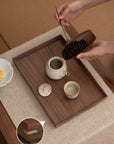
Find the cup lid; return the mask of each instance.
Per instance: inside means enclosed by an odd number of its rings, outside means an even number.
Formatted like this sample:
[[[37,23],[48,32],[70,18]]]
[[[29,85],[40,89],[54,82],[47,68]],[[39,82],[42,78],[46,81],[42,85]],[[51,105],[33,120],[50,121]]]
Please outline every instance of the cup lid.
[[[40,95],[41,96],[45,97],[50,95],[52,92],[52,86],[51,85],[47,83],[44,83],[40,85],[38,89],[38,91]]]

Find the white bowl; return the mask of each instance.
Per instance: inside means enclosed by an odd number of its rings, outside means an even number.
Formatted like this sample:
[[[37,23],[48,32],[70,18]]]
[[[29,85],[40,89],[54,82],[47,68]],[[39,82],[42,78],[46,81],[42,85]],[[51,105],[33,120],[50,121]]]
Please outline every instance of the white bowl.
[[[68,81],[70,82],[65,83],[64,87],[64,91],[66,96],[71,99],[75,98],[79,95],[80,91],[80,86],[77,82],[73,81]]]
[[[3,71],[4,75],[3,79],[4,80],[0,81],[0,87],[2,87],[8,84],[11,80],[13,76],[13,69],[10,63],[10,62],[7,61],[7,60],[0,58],[0,70]]]

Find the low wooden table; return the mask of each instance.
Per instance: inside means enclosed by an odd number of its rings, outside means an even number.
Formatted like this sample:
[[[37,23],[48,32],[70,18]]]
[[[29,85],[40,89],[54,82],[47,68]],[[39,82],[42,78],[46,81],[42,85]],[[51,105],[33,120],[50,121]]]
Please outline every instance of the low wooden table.
[[[16,133],[16,129],[13,123],[7,113],[1,102],[0,103],[0,144],[19,144],[19,141],[17,140]]]
[[[99,134],[102,131],[106,128],[112,125],[114,125],[114,118],[113,114],[114,104],[114,97],[112,91],[114,91],[113,79],[111,75],[107,72],[99,61],[100,60],[95,60],[91,62],[91,63],[96,70],[101,76],[106,83],[110,88],[110,89],[103,83],[101,78],[101,84],[103,88],[107,92],[108,98],[99,104],[95,106],[89,110],[71,120],[65,124],[57,128],[54,127],[51,122],[48,118],[47,114],[45,113],[40,104],[35,97],[25,81],[18,70],[17,69],[12,61],[12,58],[36,46],[41,44],[50,39],[60,34],[64,35],[60,26],[59,26],[46,33],[39,36],[5,53],[1,55],[0,56],[2,58],[4,58],[11,62],[14,69],[14,75],[12,81],[7,86],[0,88],[0,99],[11,119],[13,123],[12,124],[14,132],[15,130],[14,124],[17,127],[20,121],[24,119],[29,117],[33,117],[40,120],[45,120],[46,122],[45,127],[44,125],[45,132],[44,137],[41,143],[44,144],[56,144],[60,143],[65,144],[71,144],[75,143],[77,144],[81,144],[88,140],[92,137]],[[67,31],[70,37],[74,38],[77,32],[72,25],[71,27],[67,29]],[[97,143],[99,142],[99,144],[100,144],[101,137],[99,137]],[[2,120],[0,124],[4,125],[4,121]],[[110,139],[111,141],[114,140],[113,135]],[[16,144],[18,143],[12,141],[11,144]],[[105,142],[102,138],[102,143],[106,143],[106,139]],[[8,142],[10,144],[10,138]],[[0,131],[3,133],[4,130]],[[12,133],[15,135],[15,132]],[[9,135],[13,135],[11,134],[9,133]],[[109,140],[107,140],[108,144]],[[95,74],[97,77],[96,73]]]

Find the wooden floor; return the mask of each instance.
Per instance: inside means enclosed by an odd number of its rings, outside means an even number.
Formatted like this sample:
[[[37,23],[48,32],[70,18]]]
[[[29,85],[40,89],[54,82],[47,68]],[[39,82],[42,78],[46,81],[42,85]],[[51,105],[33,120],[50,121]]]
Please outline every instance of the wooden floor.
[[[3,37],[4,36],[0,35],[0,53],[6,52],[6,51],[10,50],[10,48],[7,44],[7,43]]]
[[[58,25],[54,17],[55,6],[56,4],[59,6],[64,3],[69,3],[74,0],[60,0],[62,1],[56,0],[50,0],[46,1],[42,0],[33,0],[35,1],[29,0],[25,0],[22,2],[19,0],[9,0],[5,1],[1,1],[0,4],[0,33],[5,40],[7,44],[10,48],[13,48],[45,32],[50,30]],[[114,10],[113,5],[114,7],[114,1],[112,0],[96,7],[92,8],[88,10],[73,22],[74,27],[80,32],[85,31],[83,30],[91,29],[95,34],[97,38],[97,42],[99,40],[113,40],[114,38],[114,32],[113,28],[114,24]],[[105,67],[111,71],[113,73],[114,73],[114,69],[112,69],[112,64],[114,64],[114,57],[112,56],[107,56],[100,58]],[[8,50],[7,46],[6,45],[4,49],[3,43],[2,46],[0,44],[0,51],[1,53]],[[1,39],[0,42],[1,44]]]

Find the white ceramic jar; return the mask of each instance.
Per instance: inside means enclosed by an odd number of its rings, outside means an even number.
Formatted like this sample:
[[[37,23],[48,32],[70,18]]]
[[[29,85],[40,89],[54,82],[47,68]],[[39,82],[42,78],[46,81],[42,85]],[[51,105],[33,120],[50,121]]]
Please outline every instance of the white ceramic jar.
[[[46,66],[46,73],[49,78],[56,80],[58,80],[62,78],[66,75],[68,75],[66,62],[63,58],[56,56],[51,58],[50,58],[47,63]]]
[[[64,92],[67,97],[71,99],[74,99],[75,98],[79,95],[80,91],[80,86],[77,82],[73,81],[68,81],[70,82],[65,83],[64,88]]]

